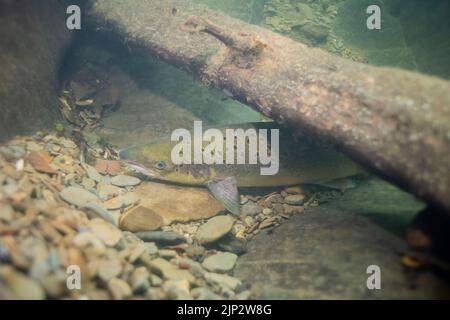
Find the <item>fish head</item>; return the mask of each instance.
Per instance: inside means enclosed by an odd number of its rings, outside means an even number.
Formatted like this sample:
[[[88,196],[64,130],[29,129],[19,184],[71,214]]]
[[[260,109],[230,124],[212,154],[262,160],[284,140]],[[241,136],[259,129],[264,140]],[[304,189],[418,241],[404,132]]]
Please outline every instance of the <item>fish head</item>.
[[[120,159],[131,168],[146,176],[151,179],[190,185],[203,185],[214,177],[214,169],[207,165],[183,164],[175,164],[172,162],[171,155],[173,144],[164,142],[156,142],[154,143],[133,146],[120,150],[119,155]]]

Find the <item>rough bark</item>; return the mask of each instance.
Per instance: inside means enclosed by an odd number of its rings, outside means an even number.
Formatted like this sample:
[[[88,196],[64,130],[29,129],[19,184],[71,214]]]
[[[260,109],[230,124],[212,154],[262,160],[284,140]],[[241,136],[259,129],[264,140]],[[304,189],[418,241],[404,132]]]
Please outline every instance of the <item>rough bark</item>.
[[[59,114],[57,106],[59,64],[70,41],[73,33],[67,30],[65,22],[65,8],[59,1],[4,0],[0,1],[0,41],[0,141],[17,134],[22,134],[51,126],[53,121],[58,118]]]
[[[161,58],[195,75],[205,82],[229,91],[238,99],[295,131],[305,131],[332,143],[355,160],[414,194],[450,212],[450,83],[437,78],[395,69],[374,67],[345,60],[331,55],[318,49],[310,48],[260,27],[250,25],[217,12],[196,8],[187,1],[137,0],[130,3],[117,0],[97,0],[92,3],[90,14],[95,26],[116,32],[128,46],[136,45],[147,49]]]

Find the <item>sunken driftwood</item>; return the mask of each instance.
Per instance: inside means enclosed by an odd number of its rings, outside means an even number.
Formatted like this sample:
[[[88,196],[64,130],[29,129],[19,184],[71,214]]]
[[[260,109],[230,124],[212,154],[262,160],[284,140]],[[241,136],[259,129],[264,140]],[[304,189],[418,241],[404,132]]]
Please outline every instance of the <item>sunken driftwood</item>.
[[[185,0],[137,0],[130,2],[115,0],[93,0],[89,15],[95,26],[115,32],[129,46],[135,45],[148,50],[162,59],[195,75],[203,81],[216,87],[231,92],[235,98],[251,106],[296,132],[303,131],[332,143],[356,161],[423,199],[450,212],[450,83],[440,79],[415,73],[389,68],[379,68],[345,60],[318,49],[311,48],[260,27],[248,24],[217,12],[197,8]]]

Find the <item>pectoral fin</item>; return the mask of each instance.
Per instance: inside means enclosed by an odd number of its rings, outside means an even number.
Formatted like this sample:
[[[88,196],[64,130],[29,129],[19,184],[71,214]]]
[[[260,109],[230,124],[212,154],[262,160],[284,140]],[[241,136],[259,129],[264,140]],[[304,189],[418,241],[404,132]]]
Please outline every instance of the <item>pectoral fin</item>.
[[[240,215],[240,207],[239,194],[237,186],[237,182],[235,177],[231,177],[221,180],[215,180],[209,181],[206,185],[211,193],[227,210],[236,215]]]

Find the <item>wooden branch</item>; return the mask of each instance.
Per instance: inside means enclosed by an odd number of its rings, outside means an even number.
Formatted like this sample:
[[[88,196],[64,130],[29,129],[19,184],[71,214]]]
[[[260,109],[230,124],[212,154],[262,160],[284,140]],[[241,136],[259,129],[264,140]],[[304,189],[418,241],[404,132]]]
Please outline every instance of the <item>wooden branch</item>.
[[[297,132],[304,131],[332,143],[356,161],[423,199],[450,212],[450,82],[436,78],[396,69],[374,67],[345,60],[317,49],[311,48],[260,27],[250,25],[219,13],[204,9],[197,9],[187,1],[162,0],[125,2],[118,0],[97,0],[92,3],[89,15],[95,25],[112,30],[125,41],[146,48],[153,54],[197,76],[204,81],[219,88],[228,90],[238,99]]]

